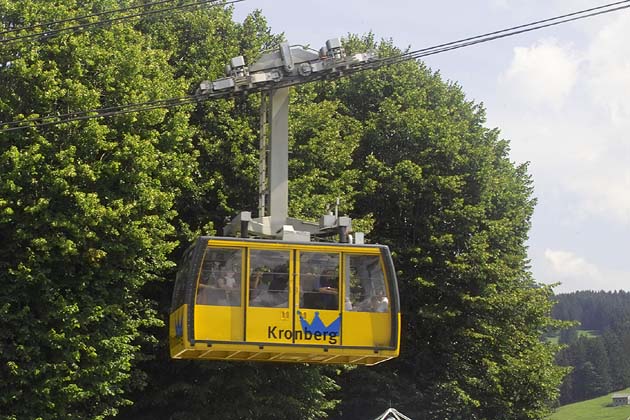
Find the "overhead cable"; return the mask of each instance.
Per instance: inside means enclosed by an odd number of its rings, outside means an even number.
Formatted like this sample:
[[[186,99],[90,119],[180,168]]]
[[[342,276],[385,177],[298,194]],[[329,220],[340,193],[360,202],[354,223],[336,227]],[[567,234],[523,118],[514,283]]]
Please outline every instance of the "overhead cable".
[[[147,3],[135,6],[104,11],[97,13],[69,18],[37,24],[21,27],[14,28],[0,32],[0,36],[16,32],[52,26],[64,23],[102,16],[109,14],[124,12],[132,10],[154,6],[172,2],[176,0],[163,0],[161,1]]]
[[[164,109],[181,106],[198,102],[198,99],[194,96],[185,96],[166,99],[150,101],[125,105],[102,108],[85,111],[75,112],[57,115],[52,115],[24,120],[11,122],[1,125],[6,125],[5,128],[0,129],[0,133],[24,129],[31,127],[35,128],[45,126],[56,125],[66,123],[121,115],[138,112],[144,112],[156,109]]]
[[[404,61],[423,57],[439,53],[499,39],[570,22],[630,8],[630,0],[625,0],[576,12],[534,22],[476,36],[462,39],[414,51],[383,59],[383,61]]]
[[[626,0],[534,22],[438,45],[388,57],[370,62],[366,66],[354,68],[346,71],[345,75],[416,59],[444,52],[540,29],[625,9],[630,8],[630,0]],[[0,133],[32,127],[59,124],[67,122],[105,117],[136,112],[140,112],[160,108],[168,108],[208,100],[231,97],[268,90],[268,85],[244,91],[213,92],[201,95],[194,95],[111,107],[35,118],[1,123]],[[273,87],[283,87],[298,84],[297,82],[290,82],[283,84],[282,81]],[[322,78],[328,77],[324,74]]]
[[[91,27],[99,26],[122,21],[129,19],[164,13],[208,4],[211,6],[220,6],[238,3],[246,0],[233,0],[229,1],[211,0],[199,0],[195,2],[148,11],[124,16],[76,25],[57,29],[40,31],[35,33],[0,39],[0,44],[6,44],[18,41],[35,38],[40,38],[44,39],[65,32],[69,32],[81,30]]]

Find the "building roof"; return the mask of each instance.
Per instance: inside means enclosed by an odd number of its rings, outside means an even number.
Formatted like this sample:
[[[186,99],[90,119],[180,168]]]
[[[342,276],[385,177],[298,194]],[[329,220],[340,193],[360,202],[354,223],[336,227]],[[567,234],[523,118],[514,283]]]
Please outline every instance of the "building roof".
[[[630,398],[630,394],[616,394],[612,395],[613,400],[614,399],[617,398]]]
[[[389,409],[375,419],[373,420],[413,420],[393,408],[389,408]]]

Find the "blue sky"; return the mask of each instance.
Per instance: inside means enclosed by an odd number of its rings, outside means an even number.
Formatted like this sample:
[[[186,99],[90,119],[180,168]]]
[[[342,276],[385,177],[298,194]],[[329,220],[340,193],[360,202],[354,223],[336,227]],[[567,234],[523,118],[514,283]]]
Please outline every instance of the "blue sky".
[[[510,140],[512,160],[517,163],[529,162],[538,201],[528,244],[533,273],[539,282],[562,284],[555,289],[558,293],[576,290],[630,290],[630,81],[630,8],[626,10],[428,57],[425,62],[445,79],[458,83],[470,99],[484,104],[488,117],[487,126],[500,128],[503,138]],[[317,49],[329,38],[372,32],[379,38],[391,38],[397,46],[417,49],[605,4],[592,0],[497,0],[422,2],[407,0],[378,1],[374,0],[314,1],[249,0],[234,5],[235,19],[241,20],[254,9],[261,9],[275,33],[283,32],[291,44],[308,44]]]

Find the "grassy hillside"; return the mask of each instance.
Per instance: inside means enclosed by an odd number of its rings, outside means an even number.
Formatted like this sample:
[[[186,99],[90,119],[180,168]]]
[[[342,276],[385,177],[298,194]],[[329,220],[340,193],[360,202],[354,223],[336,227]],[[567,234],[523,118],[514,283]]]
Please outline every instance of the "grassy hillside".
[[[630,405],[615,407],[611,406],[613,394],[626,394],[630,393],[630,389],[623,391],[617,391],[606,396],[593,399],[560,407],[548,420],[628,420],[630,417]]]
[[[593,338],[600,336],[600,331],[596,330],[584,330],[578,329],[577,331],[578,337],[582,337]],[[552,343],[554,344],[558,344],[559,342],[559,333],[557,334],[551,335],[546,338],[547,341]]]

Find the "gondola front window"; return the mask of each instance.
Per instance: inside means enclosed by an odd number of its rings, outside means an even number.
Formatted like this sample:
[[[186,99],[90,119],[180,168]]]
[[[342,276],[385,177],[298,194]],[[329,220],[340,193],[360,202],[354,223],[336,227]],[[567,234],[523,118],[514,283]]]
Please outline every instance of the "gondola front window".
[[[177,272],[171,306],[171,312],[175,311],[178,308],[185,303],[187,286],[187,282],[190,276],[191,271],[191,262],[193,251],[192,247],[185,252],[185,253],[180,264],[180,268]]]
[[[349,302],[346,302],[346,310],[361,312],[387,312],[389,309],[389,303],[383,270],[378,256],[368,255],[345,255],[345,276],[346,296],[349,297]]]
[[[197,298],[196,303],[200,305],[233,306],[240,306],[241,302],[242,249],[219,249],[210,247],[206,249],[198,282]]]
[[[335,253],[307,252],[300,252],[300,281],[301,287],[300,304],[300,308],[313,309],[338,310],[339,306],[339,254]]]
[[[251,249],[250,254],[249,295],[249,306],[257,307],[288,308],[289,302],[289,265],[290,251],[281,251],[261,250]]]

